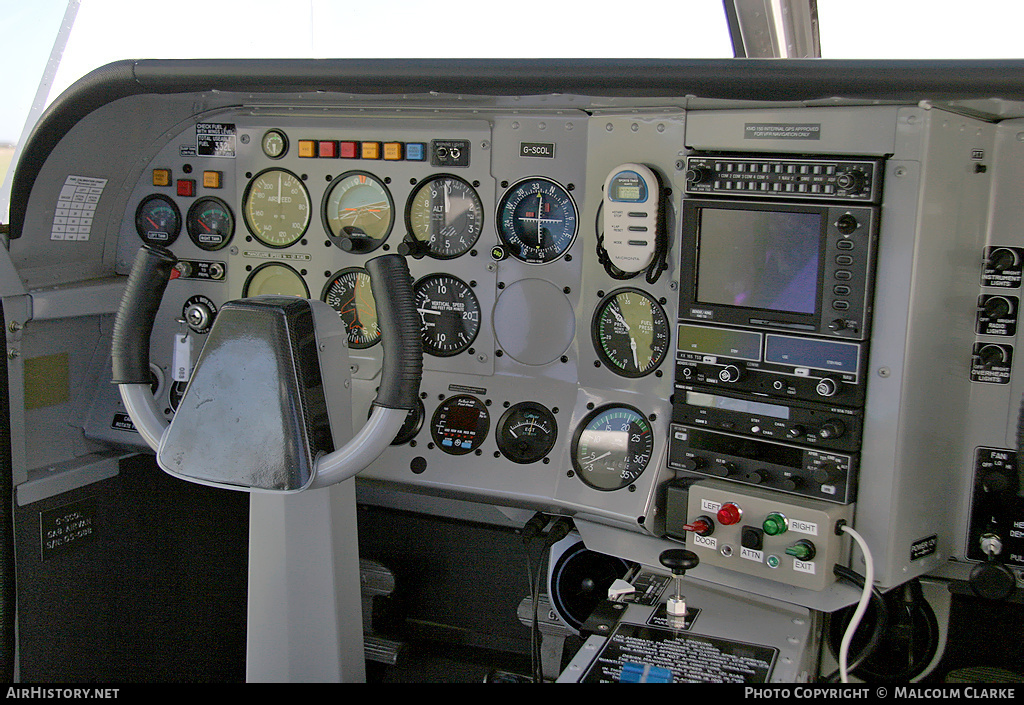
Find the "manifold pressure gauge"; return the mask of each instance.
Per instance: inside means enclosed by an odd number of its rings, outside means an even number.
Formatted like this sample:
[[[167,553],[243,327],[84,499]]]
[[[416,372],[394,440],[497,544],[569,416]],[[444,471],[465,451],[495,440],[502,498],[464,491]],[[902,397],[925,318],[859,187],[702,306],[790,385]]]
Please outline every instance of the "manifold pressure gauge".
[[[633,407],[613,404],[596,409],[585,417],[575,432],[572,444],[572,464],[580,479],[589,486],[598,490],[611,491],[627,487],[634,483],[644,471],[652,458],[654,441],[652,428],[643,414]]]
[[[602,362],[613,371],[621,376],[633,378],[644,376],[656,370],[664,360],[669,350],[671,329],[663,307],[648,294],[638,289],[624,288],[615,291],[606,296],[597,307],[592,324],[592,336],[596,351]]]

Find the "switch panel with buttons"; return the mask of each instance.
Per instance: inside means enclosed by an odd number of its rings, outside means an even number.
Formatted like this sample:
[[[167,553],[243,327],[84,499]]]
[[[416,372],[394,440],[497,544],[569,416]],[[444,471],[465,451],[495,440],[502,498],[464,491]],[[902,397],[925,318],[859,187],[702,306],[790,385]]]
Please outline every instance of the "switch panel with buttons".
[[[695,482],[687,489],[687,512],[695,524],[710,517],[717,517],[715,532],[709,534],[687,530],[685,538],[686,546],[697,554],[701,563],[812,590],[824,590],[835,580],[833,566],[844,561],[847,554],[846,539],[834,531],[838,521],[852,522],[853,505],[837,505],[805,498],[785,496],[773,491],[712,480]]]

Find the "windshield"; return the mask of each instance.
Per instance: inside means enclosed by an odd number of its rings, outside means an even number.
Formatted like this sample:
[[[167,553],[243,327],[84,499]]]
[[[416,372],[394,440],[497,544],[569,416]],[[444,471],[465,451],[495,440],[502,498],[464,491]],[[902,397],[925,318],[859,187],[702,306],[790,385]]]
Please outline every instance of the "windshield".
[[[641,11],[611,11],[584,0],[554,0],[537,12],[524,7],[483,5],[477,0],[448,0],[441,6],[416,0],[380,0],[370,3],[311,0],[282,3],[278,0],[180,0],[170,3],[129,0],[0,0],[0,21],[7,57],[18,57],[18,70],[5,72],[5,99],[0,106],[0,175],[6,175],[0,195],[8,193],[11,159],[45,106],[82,75],[117,59],[164,58],[665,58],[722,58],[734,56],[723,0],[650,0]],[[822,2],[817,9],[823,58],[1021,58],[1019,31],[1024,15],[1024,4],[1016,0],[972,0],[964,14],[936,11],[933,0],[860,0],[856,3]],[[3,206],[0,221],[7,220]]]

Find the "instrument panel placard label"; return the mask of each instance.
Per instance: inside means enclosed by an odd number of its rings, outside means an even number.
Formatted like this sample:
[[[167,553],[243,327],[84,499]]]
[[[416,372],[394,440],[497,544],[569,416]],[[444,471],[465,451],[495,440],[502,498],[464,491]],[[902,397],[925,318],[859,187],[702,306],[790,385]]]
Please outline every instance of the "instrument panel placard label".
[[[232,158],[236,157],[236,128],[234,124],[207,123],[196,123],[196,147],[198,156]]]
[[[96,527],[97,501],[94,496],[61,507],[41,512],[39,516],[41,560],[45,560],[78,548],[92,542],[95,538]]]
[[[794,124],[784,123],[745,123],[744,132],[744,139],[776,139],[799,140],[820,140],[821,123]]]

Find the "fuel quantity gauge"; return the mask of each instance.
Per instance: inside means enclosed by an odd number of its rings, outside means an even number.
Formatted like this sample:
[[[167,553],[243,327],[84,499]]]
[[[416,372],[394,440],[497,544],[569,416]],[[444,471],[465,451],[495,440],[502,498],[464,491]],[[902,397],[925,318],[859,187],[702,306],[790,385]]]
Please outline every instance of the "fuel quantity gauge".
[[[189,210],[186,219],[186,228],[190,238],[197,246],[206,251],[217,251],[229,243],[234,233],[234,218],[227,204],[218,198],[210,197],[203,197],[195,202]]]
[[[552,412],[544,406],[536,402],[527,401],[516,404],[508,409],[499,420],[496,429],[496,440],[499,451],[508,459],[515,463],[526,464],[536,462],[544,458],[553,448],[557,438],[557,422]]]
[[[136,211],[135,220],[136,229],[141,239],[148,244],[169,247],[178,237],[181,227],[181,216],[176,204],[168,197],[161,194],[155,194],[146,197],[139,205]]]

